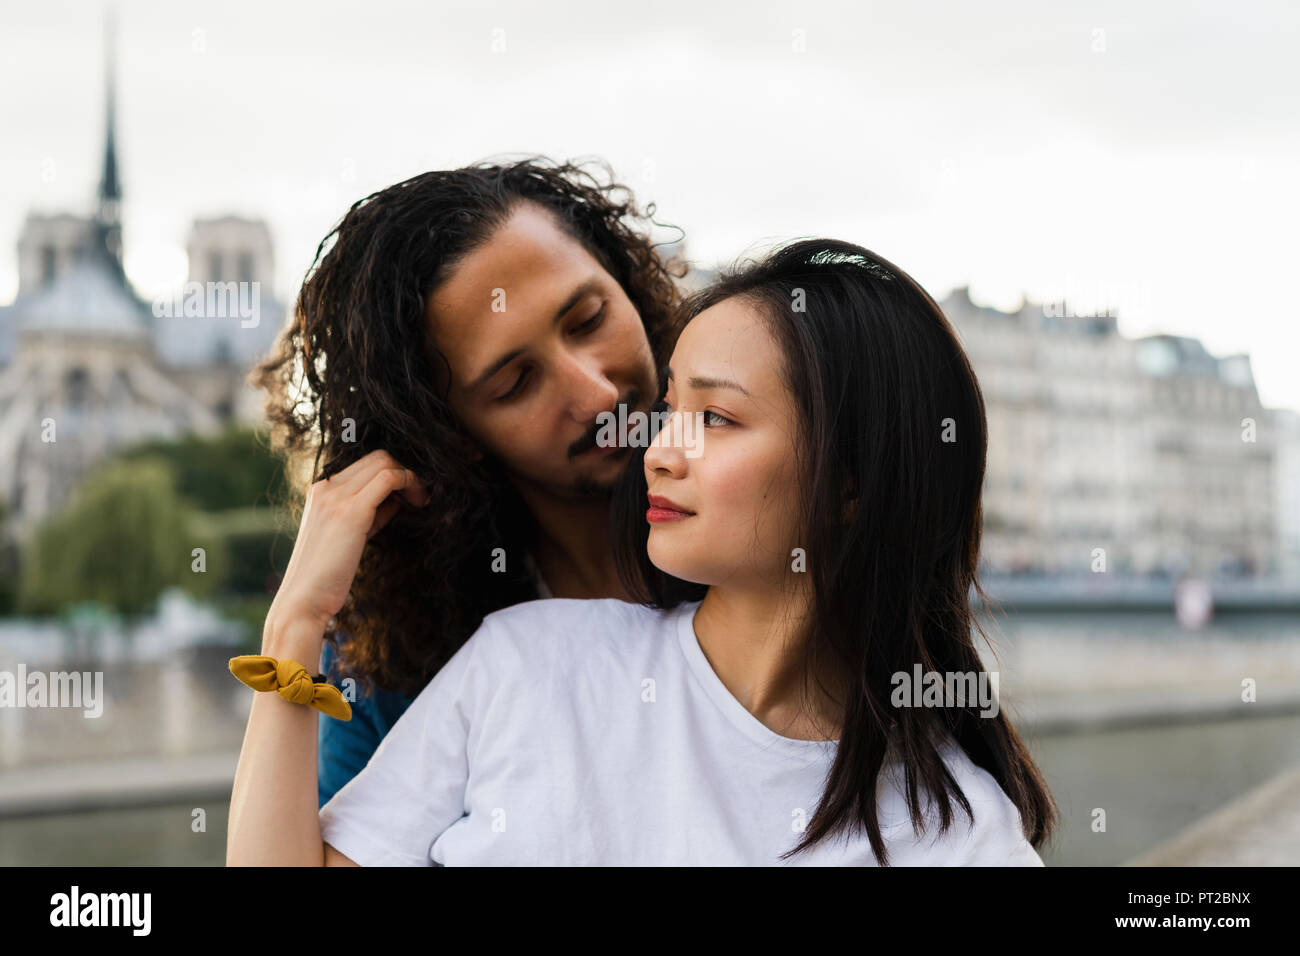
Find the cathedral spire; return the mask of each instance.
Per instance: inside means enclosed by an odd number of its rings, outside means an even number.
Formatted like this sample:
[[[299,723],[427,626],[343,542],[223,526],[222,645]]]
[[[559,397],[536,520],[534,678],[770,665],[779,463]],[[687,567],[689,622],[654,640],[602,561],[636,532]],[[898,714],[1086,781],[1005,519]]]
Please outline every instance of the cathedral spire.
[[[117,274],[124,277],[122,262],[122,244],[120,214],[121,190],[116,149],[115,55],[116,25],[113,9],[107,8],[105,19],[105,84],[106,98],[105,141],[103,167],[98,191],[95,224],[97,250],[105,255]]]

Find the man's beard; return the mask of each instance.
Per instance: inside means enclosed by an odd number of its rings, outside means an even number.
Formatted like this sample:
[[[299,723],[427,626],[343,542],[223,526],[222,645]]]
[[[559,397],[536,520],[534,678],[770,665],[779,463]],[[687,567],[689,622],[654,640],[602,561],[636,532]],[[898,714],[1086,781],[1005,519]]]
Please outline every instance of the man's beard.
[[[586,475],[579,475],[574,481],[572,487],[573,493],[580,498],[587,499],[610,498],[619,480],[618,476],[605,484]]]

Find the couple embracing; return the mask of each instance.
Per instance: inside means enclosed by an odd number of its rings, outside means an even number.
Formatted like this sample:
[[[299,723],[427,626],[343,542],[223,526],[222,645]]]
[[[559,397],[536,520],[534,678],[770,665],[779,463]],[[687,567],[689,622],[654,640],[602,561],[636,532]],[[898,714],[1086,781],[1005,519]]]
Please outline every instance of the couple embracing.
[[[831,239],[798,240],[735,267],[687,298],[641,227],[646,218],[627,189],[577,166],[536,159],[425,173],[358,201],[321,245],[277,349],[256,371],[278,443],[307,490],[292,556],[265,623],[262,653],[360,688],[344,720],[274,693],[255,694],[232,795],[227,858],[232,865],[1033,865],[1058,818],[1050,793],[1006,713],[970,699],[901,707],[898,674],[983,675],[970,599],[977,583],[987,426],[979,384],[951,326],[931,297],[902,270],[857,244]],[[664,425],[643,443],[600,440],[602,424],[614,413],[651,415]]]

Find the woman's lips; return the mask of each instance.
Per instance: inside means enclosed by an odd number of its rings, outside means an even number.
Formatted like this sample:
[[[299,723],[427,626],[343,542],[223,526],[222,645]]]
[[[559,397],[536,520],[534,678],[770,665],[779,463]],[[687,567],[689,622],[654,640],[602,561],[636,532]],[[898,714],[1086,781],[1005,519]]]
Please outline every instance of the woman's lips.
[[[680,506],[668,499],[653,495],[647,495],[650,506],[646,513],[646,520],[651,523],[660,523],[678,521],[691,517],[694,513],[686,510]]]
[[[683,520],[692,516],[693,514],[651,507],[646,511],[646,518],[648,522],[655,523],[670,522]]]

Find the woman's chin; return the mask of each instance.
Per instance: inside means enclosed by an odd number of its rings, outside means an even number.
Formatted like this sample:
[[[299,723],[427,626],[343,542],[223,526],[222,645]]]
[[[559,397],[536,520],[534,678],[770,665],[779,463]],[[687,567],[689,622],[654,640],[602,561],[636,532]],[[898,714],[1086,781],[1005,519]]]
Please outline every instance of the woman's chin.
[[[710,562],[700,560],[700,556],[696,555],[693,548],[689,549],[679,544],[667,545],[657,541],[653,528],[647,547],[647,555],[652,564],[662,572],[683,581],[709,586],[715,576],[710,571]]]

